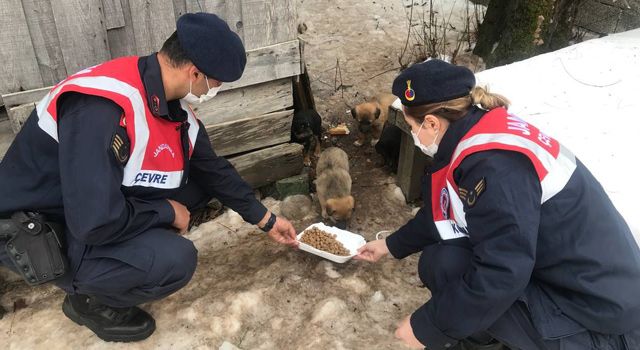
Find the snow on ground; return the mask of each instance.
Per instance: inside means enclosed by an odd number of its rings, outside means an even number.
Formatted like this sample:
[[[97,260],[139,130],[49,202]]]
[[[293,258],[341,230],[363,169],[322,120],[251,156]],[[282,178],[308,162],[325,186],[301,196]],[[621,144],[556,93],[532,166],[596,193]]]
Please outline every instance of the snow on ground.
[[[554,52],[534,57],[527,60],[477,73],[479,84],[487,84],[492,91],[503,94],[512,101],[511,112],[539,127],[544,132],[557,139],[572,151],[591,171],[601,183],[618,209],[629,224],[637,240],[640,241],[640,217],[638,213],[640,194],[640,187],[632,181],[640,172],[640,120],[639,116],[640,106],[640,29],[588,41]]]

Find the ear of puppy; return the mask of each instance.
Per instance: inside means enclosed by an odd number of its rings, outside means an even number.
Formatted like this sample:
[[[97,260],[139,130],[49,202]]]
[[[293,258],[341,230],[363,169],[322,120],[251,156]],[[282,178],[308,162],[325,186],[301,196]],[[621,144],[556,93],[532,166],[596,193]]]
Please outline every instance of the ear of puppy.
[[[355,210],[355,201],[353,196],[349,195],[348,198],[348,202],[350,206],[352,209],[352,211]]]
[[[376,108],[375,115],[375,119],[379,119],[381,113],[381,109],[380,108]]]
[[[334,199],[332,198],[326,201],[325,207],[326,213],[330,216],[332,216],[333,215],[335,211],[334,212],[333,205]]]

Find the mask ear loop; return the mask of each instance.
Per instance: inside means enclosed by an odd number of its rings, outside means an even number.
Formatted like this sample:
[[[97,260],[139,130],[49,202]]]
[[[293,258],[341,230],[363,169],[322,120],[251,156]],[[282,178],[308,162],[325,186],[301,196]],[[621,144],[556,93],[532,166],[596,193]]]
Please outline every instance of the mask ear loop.
[[[436,134],[434,139],[432,143],[432,145],[435,145],[438,137],[439,135],[439,130],[440,129],[436,130]]]
[[[417,133],[415,134],[418,136],[422,129],[425,121],[425,119],[423,119],[423,121],[420,126]]]

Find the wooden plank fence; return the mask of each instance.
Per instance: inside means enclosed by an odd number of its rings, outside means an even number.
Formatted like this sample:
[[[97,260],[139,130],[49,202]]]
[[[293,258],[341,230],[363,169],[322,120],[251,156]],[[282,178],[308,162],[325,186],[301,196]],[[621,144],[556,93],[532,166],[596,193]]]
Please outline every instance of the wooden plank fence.
[[[0,34],[0,71],[0,92],[13,92],[26,90],[41,87],[43,84],[29,30],[22,4],[20,0],[3,0],[3,4],[0,8],[0,16],[3,22]]]
[[[159,50],[162,44],[174,31],[177,18],[187,12],[212,12],[224,19],[243,41],[247,50],[247,66],[240,81],[224,84],[220,95],[208,102],[194,107],[194,111],[203,123],[218,154],[231,157],[231,161],[252,185],[259,186],[283,177],[296,174],[302,169],[301,147],[288,144],[293,111],[292,82],[302,71],[303,59],[297,35],[297,15],[294,0],[63,0],[3,0],[0,15],[4,22],[0,29],[0,59],[4,63],[0,68],[0,105],[5,107],[9,120],[0,112],[0,159],[38,101],[60,80],[82,69],[117,57],[133,55],[146,55]]]
[[[49,86],[82,69],[113,58],[130,55],[144,55],[159,50],[165,39],[174,31],[177,18],[184,13],[204,11],[216,13],[228,22],[232,30],[238,33],[248,51],[296,39],[296,19],[295,0],[175,0],[169,1],[125,0],[4,0],[0,12],[3,24],[0,28],[0,58],[4,64],[0,68],[0,95]]]

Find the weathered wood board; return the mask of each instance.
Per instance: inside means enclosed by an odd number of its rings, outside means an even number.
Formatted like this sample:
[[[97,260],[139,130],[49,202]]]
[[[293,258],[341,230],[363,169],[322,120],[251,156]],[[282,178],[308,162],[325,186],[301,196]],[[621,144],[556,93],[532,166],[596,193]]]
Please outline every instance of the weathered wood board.
[[[14,134],[17,134],[20,130],[25,122],[33,111],[35,107],[35,102],[26,104],[10,108],[8,111],[8,115],[11,127]]]
[[[146,55],[159,50],[164,42],[175,30],[175,14],[172,1],[168,1],[129,0],[130,12],[132,17],[133,29],[136,45],[136,55]]]
[[[277,1],[267,0],[245,0],[242,4],[242,19],[244,35],[244,43],[247,50],[250,50],[272,44],[295,39],[297,36],[297,28],[295,0],[281,0]]]
[[[7,92],[27,90],[42,86],[42,80],[24,11],[20,0],[1,0],[3,1],[0,7],[0,18],[2,18],[2,24],[0,27],[0,64],[0,92],[4,93]]]
[[[51,5],[58,37],[64,39],[59,41],[64,59],[67,74],[73,74],[83,69],[105,61],[111,58],[109,50],[103,9],[102,0],[73,0],[57,1],[53,0]]]
[[[197,106],[193,106],[194,111],[203,124],[208,125],[257,116],[264,114],[287,109],[293,105],[292,96],[292,86],[290,77],[282,79],[225,91],[221,93],[213,99],[207,102]]]
[[[290,140],[291,127],[293,110],[271,113],[260,116],[211,125],[206,128],[214,149],[218,155],[224,155],[236,154],[252,150],[287,142]]]
[[[52,85],[65,78],[67,74],[59,39],[54,18],[50,0],[22,0],[22,4],[24,9],[27,22],[42,80],[42,85],[47,86]]]
[[[123,27],[108,29],[107,34],[111,57],[112,58],[135,55],[137,52],[136,39],[134,31],[133,21],[131,13],[129,0],[120,0],[123,13],[123,19],[125,24]]]
[[[6,107],[9,108],[20,105],[37,102],[45,96],[50,90],[53,86],[46,86],[48,87],[41,88],[20,92],[6,94],[2,96]]]
[[[124,10],[123,12],[122,4],[120,0],[102,0],[104,8],[104,14],[106,26],[107,30],[124,27],[125,25]]]
[[[229,159],[230,163],[236,168],[242,177],[246,181],[255,188],[260,187],[280,179],[299,174],[303,168],[303,146],[295,143],[286,143],[240,156]]]
[[[7,150],[11,144],[15,136],[11,128],[9,120],[0,121],[0,160],[2,160]]]
[[[223,84],[221,91],[225,91],[262,83],[269,82],[286,78],[300,74],[300,53],[298,47],[298,40],[288,42],[247,52],[248,60],[243,77],[237,82]],[[35,102],[42,98],[51,87],[13,93],[3,94],[2,97],[7,106],[14,106],[31,102]],[[280,89],[274,92],[281,96],[285,90]],[[202,110],[209,110],[207,107]]]
[[[241,79],[235,82],[223,84],[222,91],[279,79],[301,74],[301,59],[298,39],[286,42],[253,50],[247,52],[247,64],[243,75]]]

